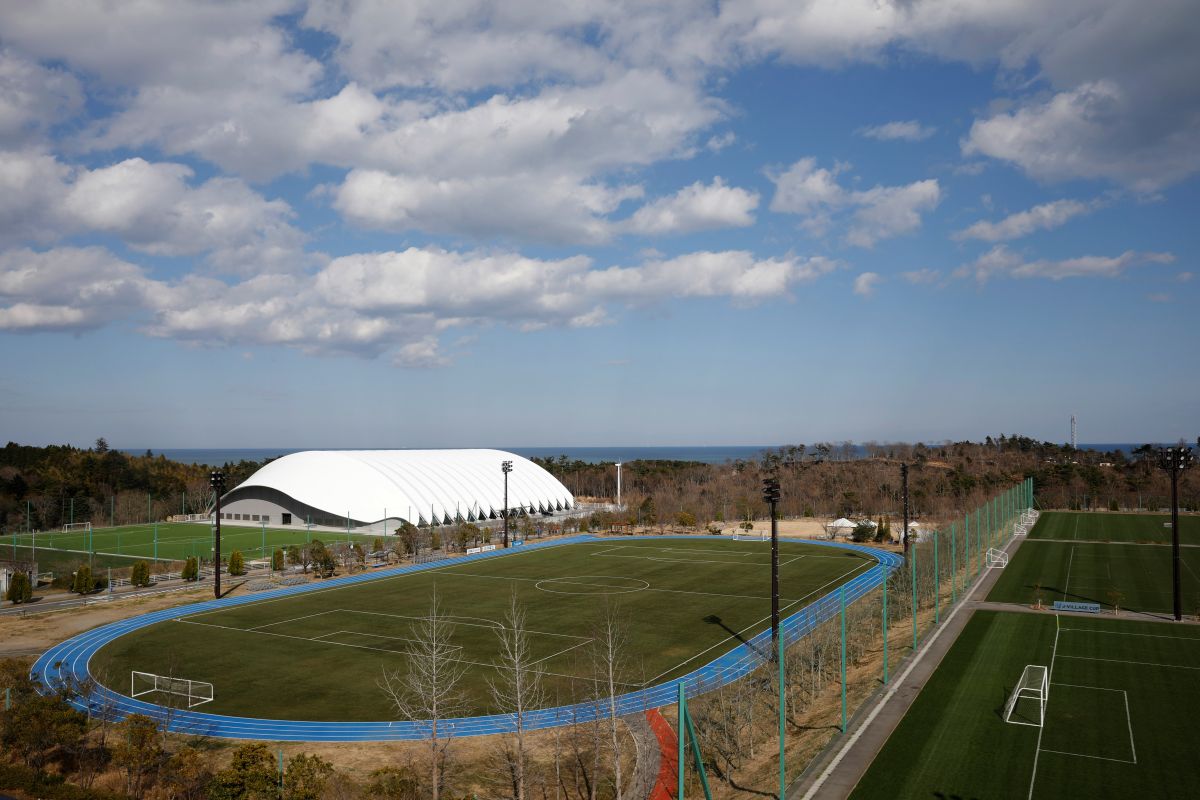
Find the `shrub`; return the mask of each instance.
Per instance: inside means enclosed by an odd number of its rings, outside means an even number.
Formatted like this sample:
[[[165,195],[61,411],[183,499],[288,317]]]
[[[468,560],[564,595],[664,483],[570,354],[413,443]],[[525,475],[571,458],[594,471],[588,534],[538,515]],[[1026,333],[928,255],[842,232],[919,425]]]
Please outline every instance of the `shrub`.
[[[1120,510],[1119,501],[1114,498],[1110,500],[1109,505],[1108,504],[1109,511],[1115,512]]]
[[[90,567],[86,565],[80,565],[76,570],[72,587],[73,592],[79,594],[87,594],[93,592],[96,588],[96,582],[92,576]]]
[[[245,574],[244,560],[240,550],[234,550],[229,556],[228,570],[229,574],[239,576]]]
[[[133,586],[144,587],[149,586],[151,582],[149,569],[149,565],[144,561],[137,561],[132,567],[130,581]]]
[[[285,566],[285,557],[284,550],[280,548],[277,548],[272,555],[271,567],[273,571],[282,571]]]
[[[696,520],[695,515],[690,512],[684,511],[680,511],[676,518],[676,521],[679,526],[686,528],[692,528],[696,526]]]
[[[185,581],[196,581],[198,578],[198,565],[197,558],[193,556],[189,556],[186,560],[180,576]]]
[[[852,532],[851,537],[854,542],[866,542],[871,541],[875,536],[877,528],[866,521],[862,521],[857,524]]]
[[[32,583],[27,573],[19,571],[12,575],[6,596],[6,599],[10,601],[14,604],[18,604],[31,601],[32,595]]]

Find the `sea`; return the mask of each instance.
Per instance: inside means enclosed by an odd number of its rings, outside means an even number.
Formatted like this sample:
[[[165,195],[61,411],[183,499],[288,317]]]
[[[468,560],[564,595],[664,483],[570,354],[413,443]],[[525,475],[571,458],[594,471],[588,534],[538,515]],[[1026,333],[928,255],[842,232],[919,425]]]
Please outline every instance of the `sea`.
[[[616,446],[504,447],[498,448],[529,458],[557,458],[565,455],[568,460],[589,463],[627,462],[637,460],[666,460],[721,464],[737,460],[756,460],[766,451],[778,447],[771,445],[735,445],[731,446]],[[122,451],[134,455],[142,455],[149,451],[177,462],[215,466],[244,461],[258,462],[305,450],[342,448],[126,448]],[[1099,444],[1080,444],[1078,448],[1106,452],[1120,449],[1127,454],[1142,444],[1120,443],[1103,443]],[[865,454],[865,448],[855,444],[852,453],[859,456]]]

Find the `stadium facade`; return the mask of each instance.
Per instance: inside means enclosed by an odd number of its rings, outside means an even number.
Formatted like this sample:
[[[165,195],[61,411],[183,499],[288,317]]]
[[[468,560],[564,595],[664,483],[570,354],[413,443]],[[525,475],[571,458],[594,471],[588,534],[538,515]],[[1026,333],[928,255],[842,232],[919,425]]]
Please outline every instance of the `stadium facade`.
[[[492,449],[307,451],[286,455],[267,464],[222,497],[222,521],[237,524],[266,524],[272,526],[360,527],[404,521],[419,525],[473,522],[502,518],[504,504],[503,461],[513,462],[508,479],[508,507],[511,513],[548,514],[572,509],[576,502],[566,487],[542,467],[516,454]]]

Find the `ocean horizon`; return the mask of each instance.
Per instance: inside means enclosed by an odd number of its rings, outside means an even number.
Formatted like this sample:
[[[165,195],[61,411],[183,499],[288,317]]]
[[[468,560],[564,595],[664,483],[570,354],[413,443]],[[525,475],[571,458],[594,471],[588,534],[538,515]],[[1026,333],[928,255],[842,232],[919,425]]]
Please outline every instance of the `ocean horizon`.
[[[736,460],[752,460],[760,458],[764,452],[784,445],[735,445],[731,446],[626,446],[496,447],[527,458],[557,458],[564,455],[570,460],[591,463],[628,462],[638,460],[665,460],[720,464]],[[307,450],[366,449],[393,449],[387,448],[116,448],[131,455],[141,455],[148,451],[182,463],[220,466],[245,460],[257,462]],[[1078,449],[1105,452],[1121,450],[1127,453],[1143,445],[1135,443],[1080,443]],[[854,443],[852,452],[855,457],[865,454],[865,446]]]

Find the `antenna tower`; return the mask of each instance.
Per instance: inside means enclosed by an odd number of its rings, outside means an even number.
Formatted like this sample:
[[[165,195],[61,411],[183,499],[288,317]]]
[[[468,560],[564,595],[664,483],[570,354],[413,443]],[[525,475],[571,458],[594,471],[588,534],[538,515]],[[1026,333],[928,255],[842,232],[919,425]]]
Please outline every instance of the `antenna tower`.
[[[1076,417],[1073,413],[1071,416],[1071,446],[1072,450],[1077,449],[1077,432]]]

